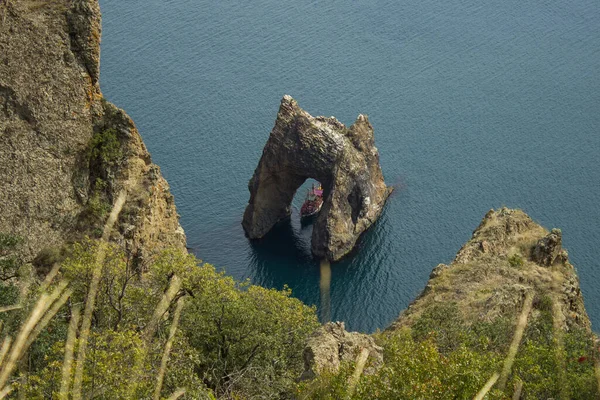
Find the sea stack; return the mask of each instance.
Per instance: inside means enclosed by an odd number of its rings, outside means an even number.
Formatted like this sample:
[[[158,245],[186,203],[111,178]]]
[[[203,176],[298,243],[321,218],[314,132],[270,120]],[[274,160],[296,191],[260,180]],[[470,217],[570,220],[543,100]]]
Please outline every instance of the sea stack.
[[[290,216],[290,205],[297,189],[310,177],[322,183],[324,203],[315,221],[312,236],[312,253],[317,257],[336,261],[351,251],[360,235],[377,220],[392,189],[385,184],[379,162],[379,155],[374,143],[373,128],[365,115],[359,115],[353,125],[348,128],[333,117],[314,117],[299,107],[293,98],[286,95],[282,100],[275,124],[253,176],[249,182],[250,197],[242,223],[247,236],[252,239],[262,238],[278,222]]]

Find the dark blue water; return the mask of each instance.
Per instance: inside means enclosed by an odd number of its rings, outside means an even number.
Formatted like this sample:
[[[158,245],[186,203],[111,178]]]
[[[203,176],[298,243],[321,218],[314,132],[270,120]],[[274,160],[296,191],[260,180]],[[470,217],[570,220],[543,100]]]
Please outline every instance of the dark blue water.
[[[102,49],[102,89],[106,97],[132,115],[154,159],[170,184],[193,253],[239,279],[249,278],[259,285],[281,288],[287,283],[297,297],[310,304],[320,305],[318,262],[310,258],[310,227],[301,227],[295,217],[256,245],[248,242],[239,223],[249,196],[247,185],[273,125],[282,95],[290,94],[312,115],[332,115],[350,125],[360,112],[370,115],[386,181],[399,187],[378,223],[362,238],[358,250],[349,258],[332,266],[330,309],[333,320],[344,320],[351,329],[370,331],[387,326],[424,287],[431,269],[440,262],[450,262],[489,208],[504,206],[522,208],[546,228],[562,227],[565,244],[580,274],[587,309],[596,328],[600,322],[600,206],[600,4],[595,0],[552,1],[424,0],[327,0],[257,0],[250,2],[222,0],[101,0],[104,22]]]

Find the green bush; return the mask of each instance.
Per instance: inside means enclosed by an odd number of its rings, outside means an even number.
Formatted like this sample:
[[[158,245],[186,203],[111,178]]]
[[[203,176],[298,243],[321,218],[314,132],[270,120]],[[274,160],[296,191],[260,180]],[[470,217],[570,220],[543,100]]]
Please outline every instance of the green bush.
[[[94,134],[89,144],[88,150],[90,161],[99,160],[107,165],[112,165],[117,163],[122,156],[121,144],[120,143],[117,135],[117,131],[113,128],[109,128]]]
[[[19,295],[19,288],[16,281],[20,274],[20,270],[22,265],[21,259],[15,254],[19,246],[23,241],[21,237],[12,234],[0,233],[0,306],[9,306],[17,303]],[[6,313],[2,313],[5,315],[0,314],[0,320],[6,321],[7,317]]]
[[[440,351],[444,353],[454,350],[465,341],[462,317],[456,303],[436,303],[427,308],[412,327],[413,338],[417,341],[421,341],[428,338],[434,338]]]
[[[523,266],[524,265],[524,261],[520,254],[516,253],[509,257],[508,261],[510,266],[514,268],[519,268]]]
[[[461,345],[443,355],[432,336],[419,342],[415,340],[409,330],[402,330],[387,337],[383,344],[385,365],[375,374],[362,376],[355,391],[350,398],[355,399],[409,400],[418,399],[428,400],[447,399],[472,399],[495,371],[499,369],[501,358],[496,355],[485,355]],[[348,398],[347,387],[347,378],[352,372],[352,364],[341,367],[340,374],[320,376],[315,382],[300,384],[298,390],[300,399],[337,399]],[[486,399],[502,399],[506,398],[501,392],[492,391]]]
[[[0,233],[0,281],[7,281],[12,279],[18,277],[18,271],[22,262],[15,253],[19,244],[23,242],[22,238],[16,235]]]
[[[318,326],[315,310],[292,298],[289,289],[278,291],[236,282],[208,264],[201,264],[196,258],[178,251],[167,251],[151,263],[142,276],[115,246],[107,246],[93,317],[93,322],[84,372],[84,398],[123,399],[151,397],[160,365],[162,351],[171,321],[167,314],[161,321],[151,345],[144,345],[142,334],[175,273],[182,280],[182,286],[176,297],[186,296],[185,305],[170,356],[162,392],[168,394],[181,387],[187,388],[186,398],[208,398],[212,390],[220,396],[235,398],[277,398],[294,390],[295,380],[303,371],[302,352],[306,339]],[[29,372],[27,383],[19,389],[31,399],[56,397],[60,382],[60,372],[65,344],[68,315],[58,316],[48,333],[39,337],[30,351],[36,365]],[[71,304],[83,304],[87,296],[98,249],[96,242],[89,240],[74,245],[69,256],[61,265],[61,277],[71,281]]]

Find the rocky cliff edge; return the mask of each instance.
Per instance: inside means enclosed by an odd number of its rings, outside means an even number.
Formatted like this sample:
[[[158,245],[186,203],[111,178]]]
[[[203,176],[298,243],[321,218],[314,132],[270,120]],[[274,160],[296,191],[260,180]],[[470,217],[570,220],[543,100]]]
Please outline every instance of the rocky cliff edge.
[[[22,257],[28,262],[45,251],[62,247],[65,243],[81,239],[84,235],[99,236],[118,193],[127,192],[127,200],[110,239],[122,245],[135,261],[142,264],[156,251],[169,245],[185,249],[185,238],[168,185],[150,156],[133,122],[124,112],[105,100],[99,88],[101,17],[97,0],[58,1],[4,0],[0,5],[0,232],[17,235],[25,239]]]

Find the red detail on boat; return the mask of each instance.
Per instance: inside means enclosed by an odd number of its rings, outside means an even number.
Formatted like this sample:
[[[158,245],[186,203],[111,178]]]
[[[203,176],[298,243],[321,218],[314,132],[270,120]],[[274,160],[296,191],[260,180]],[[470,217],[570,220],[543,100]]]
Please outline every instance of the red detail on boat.
[[[303,204],[300,210],[300,214],[301,218],[309,217],[317,214],[320,210],[322,206],[323,202],[323,190],[320,185],[317,189],[314,185],[308,191],[305,202]]]

